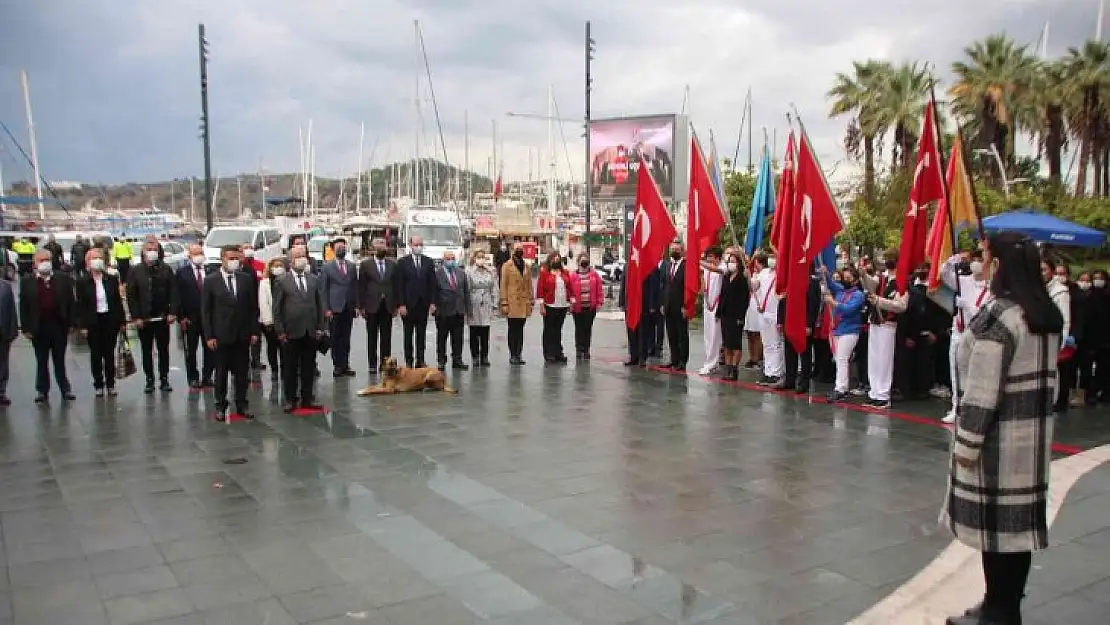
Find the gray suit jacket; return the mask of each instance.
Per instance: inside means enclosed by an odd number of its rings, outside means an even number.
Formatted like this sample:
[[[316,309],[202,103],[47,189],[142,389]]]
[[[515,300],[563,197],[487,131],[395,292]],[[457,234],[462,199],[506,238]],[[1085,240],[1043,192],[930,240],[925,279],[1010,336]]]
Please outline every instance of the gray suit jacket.
[[[301,290],[296,279],[298,274],[291,271],[272,281],[274,326],[278,336],[285,335],[290,339],[299,339],[326,330],[323,295],[319,287],[318,278],[306,270],[304,274],[305,290]]]
[[[358,283],[356,265],[352,261],[336,259],[323,265],[319,273],[320,288],[323,294],[325,309],[335,313],[340,313],[346,310],[353,310],[358,307]],[[340,272],[339,263],[346,264],[346,275]]]
[[[6,280],[0,280],[0,341],[13,341],[18,335],[19,320],[17,314],[16,301],[13,290],[12,283]]]
[[[435,300],[436,309],[435,313],[437,317],[445,316],[466,315],[469,303],[469,290],[464,268],[458,266],[453,270],[455,281],[452,287],[447,268],[442,265],[435,270],[436,295]]]

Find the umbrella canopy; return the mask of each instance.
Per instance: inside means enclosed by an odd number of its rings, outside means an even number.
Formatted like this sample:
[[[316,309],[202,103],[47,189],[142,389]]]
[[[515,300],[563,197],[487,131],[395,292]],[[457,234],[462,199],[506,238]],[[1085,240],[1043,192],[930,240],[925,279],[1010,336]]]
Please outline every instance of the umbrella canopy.
[[[1020,209],[983,218],[983,227],[987,232],[1012,231],[1025,233],[1038,242],[1049,243],[1063,246],[1086,247],[1096,248],[1105,245],[1107,236],[1105,232],[1093,229],[1044,213],[1037,212],[1032,209]]]

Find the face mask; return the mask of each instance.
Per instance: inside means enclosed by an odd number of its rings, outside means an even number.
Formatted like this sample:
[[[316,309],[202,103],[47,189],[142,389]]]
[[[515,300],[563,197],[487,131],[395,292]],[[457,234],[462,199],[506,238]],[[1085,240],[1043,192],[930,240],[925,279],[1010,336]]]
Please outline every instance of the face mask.
[[[198,267],[204,265],[206,259],[204,255],[195,255],[191,257],[191,263]]]
[[[737,273],[738,271],[738,263],[734,262],[730,262],[727,264],[727,268],[730,273]]]
[[[105,261],[102,259],[94,259],[91,263],[90,267],[94,270],[99,272],[103,272],[105,267]]]
[[[521,250],[515,250],[513,253],[513,257],[518,259],[522,259],[523,257],[523,251]]]
[[[254,257],[255,253],[253,249],[248,249],[244,251],[244,256],[249,259]]]
[[[293,265],[295,269],[299,271],[303,271],[308,265],[308,259],[303,257],[298,257],[300,258],[295,259]]]
[[[271,268],[271,273],[273,277],[278,277],[282,276],[285,272],[284,266],[276,266]]]
[[[677,261],[681,259],[681,252],[677,251],[672,251],[670,254],[670,258]]]
[[[767,267],[772,269],[775,268],[776,264],[776,259],[772,257],[768,259]]]
[[[579,262],[579,267],[585,269],[589,267],[589,261],[587,260],[583,260]]]
[[[1091,283],[1087,281],[1080,281],[1076,283],[1080,289],[1085,291],[1090,289],[1091,287]]]
[[[562,268],[562,264],[561,261],[551,261],[550,264],[551,269],[558,270]]]
[[[335,253],[336,257],[341,259],[346,257],[347,251],[345,248],[340,247],[335,250]]]
[[[445,260],[444,262],[444,266],[448,269],[455,269],[457,265],[456,261],[452,259],[453,260]]]
[[[484,257],[477,260],[477,262],[478,266],[485,267],[489,266],[490,262],[491,261],[487,258]]]
[[[1106,280],[1104,279],[1094,279],[1092,284],[1096,288],[1105,288],[1106,284]]]
[[[969,265],[969,270],[972,276],[978,276],[982,275],[983,270],[984,266],[981,261],[972,261]]]
[[[233,259],[226,261],[225,266],[227,272],[232,273],[237,272],[240,268],[240,261],[237,259]]]
[[[380,259],[382,259],[386,257],[386,250],[382,249],[378,249],[380,250],[376,250],[376,257]]]
[[[160,253],[156,250],[145,250],[144,253],[144,258],[147,262],[152,263],[157,261]]]
[[[423,246],[418,245],[411,247],[411,254],[414,255],[418,255],[422,254],[423,250]]]

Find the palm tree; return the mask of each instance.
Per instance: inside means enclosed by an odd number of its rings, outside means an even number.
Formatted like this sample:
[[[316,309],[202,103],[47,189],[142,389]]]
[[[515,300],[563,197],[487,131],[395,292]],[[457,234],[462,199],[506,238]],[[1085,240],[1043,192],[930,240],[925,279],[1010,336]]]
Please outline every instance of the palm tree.
[[[1037,70],[1031,74],[1030,89],[1027,95],[1017,101],[1017,110],[1014,116],[1019,128],[1027,129],[1035,138],[1040,156],[1044,156],[1048,166],[1050,183],[1058,187],[1062,182],[1062,155],[1068,139],[1065,115],[1065,105],[1069,96],[1070,84],[1067,78],[1065,64],[1061,62],[1041,60],[1037,64]]]
[[[1071,86],[1071,92],[1067,107],[1069,125],[1080,141],[1079,166],[1076,182],[1076,195],[1081,196],[1086,193],[1087,171],[1089,164],[1095,166],[1094,191],[1095,196],[1107,194],[1107,164],[1106,151],[1110,137],[1110,124],[1107,107],[1110,102],[1106,92],[1110,89],[1110,44],[1097,41],[1088,41],[1080,48],[1070,48],[1068,56],[1064,61],[1066,75]]]
[[[892,157],[892,169],[901,166],[908,169],[914,166],[914,154],[920,128],[933,79],[924,66],[915,62],[903,64],[887,75],[881,94],[880,105],[877,114],[885,128],[893,128],[894,147]]]
[[[876,113],[879,108],[879,101],[886,78],[892,71],[892,66],[887,62],[870,59],[864,62],[853,62],[853,74],[837,73],[833,86],[827,93],[827,97],[832,100],[829,117],[852,115],[845,137],[845,148],[850,156],[857,159],[862,155],[864,162],[865,204],[873,207],[875,198],[875,156],[879,141],[886,129],[881,123]]]
[[[987,149],[994,145],[1008,164],[1013,162],[1013,138],[1017,130],[1014,113],[1020,105],[1020,100],[1028,93],[1031,79],[1037,68],[1036,59],[1027,51],[1027,46],[1019,45],[1007,36],[999,34],[974,43],[963,50],[968,60],[953,62],[952,71],[957,75],[956,83],[948,90],[955,100],[956,113],[969,122],[970,130],[976,134],[976,148]],[[987,170],[989,178],[997,180],[997,172],[992,167]]]

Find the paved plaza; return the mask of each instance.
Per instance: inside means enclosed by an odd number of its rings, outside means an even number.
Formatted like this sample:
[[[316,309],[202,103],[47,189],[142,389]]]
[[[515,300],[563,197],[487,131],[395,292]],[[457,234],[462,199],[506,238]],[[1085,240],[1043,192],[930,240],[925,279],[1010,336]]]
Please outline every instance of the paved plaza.
[[[251,398],[257,421],[227,424],[214,421],[211,393],[188,392],[175,340],[172,394],[142,395],[142,374],[122,382],[118,399],[93,399],[86,352],[71,348],[70,373],[79,401],[63,405],[55,391],[49,407],[33,406],[34,356],[22,338],[13,348],[12,406],[0,415],[0,552],[8,565],[0,580],[0,625],[473,625],[664,625],[833,625],[849,623],[904,587],[950,549],[951,535],[937,524],[948,463],[948,432],[939,422],[944,402],[897,405],[890,415],[756,388],[750,381],[727,383],[624,366],[624,327],[619,321],[598,320],[592,361],[545,367],[539,353],[540,317],[527,324],[525,367],[508,368],[503,321],[493,326],[492,368],[447,373],[459,396],[430,393],[368,398],[354,396],[367,381],[363,324],[355,324],[355,378],[332,380],[330,363],[322,359],[319,397],[331,412],[309,418],[285,415],[267,370]],[[1048,552],[1036,556],[1026,604],[1026,624],[1105,624],[1110,601],[1110,466],[1093,463],[1055,503],[1059,508]],[[1075,411],[1057,425],[1057,459],[1081,458],[1110,441],[1110,409]],[[976,602],[982,588],[964,584],[935,601],[962,606]],[[700,336],[694,334],[692,366],[701,364]],[[430,325],[429,360],[434,361],[434,324]],[[573,353],[569,319],[565,344]],[[943,623],[923,615],[915,623]]]

